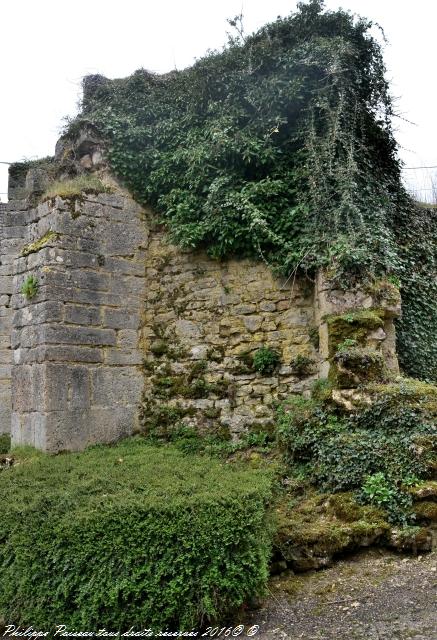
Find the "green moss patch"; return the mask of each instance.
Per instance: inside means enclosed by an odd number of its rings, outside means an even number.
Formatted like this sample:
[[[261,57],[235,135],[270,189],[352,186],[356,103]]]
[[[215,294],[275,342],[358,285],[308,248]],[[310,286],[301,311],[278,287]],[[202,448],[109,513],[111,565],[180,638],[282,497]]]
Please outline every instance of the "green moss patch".
[[[387,373],[383,353],[367,348],[352,347],[352,348],[338,350],[332,360],[332,365],[330,369],[329,376],[334,385],[340,388],[349,388],[356,387],[368,381],[380,381],[387,378]]]
[[[95,447],[78,454],[65,454],[54,457],[40,455],[22,460],[20,464],[0,474],[0,497],[2,508],[0,523],[0,617],[13,624],[33,624],[49,629],[59,622],[80,629],[144,627],[186,629],[228,614],[252,597],[262,592],[266,581],[270,544],[266,506],[270,498],[271,478],[265,471],[239,469],[208,458],[185,456],[171,447],[154,448],[140,439],[131,439],[112,447]]]
[[[277,531],[275,543],[282,557],[286,560],[287,564],[296,570],[304,570],[326,566],[332,562],[333,557],[337,554],[376,542],[390,529],[382,511],[371,506],[358,505],[352,494],[347,492],[334,495],[321,494],[313,491],[295,501],[283,500],[276,509],[277,523]]]
[[[59,238],[59,234],[53,231],[49,230],[42,237],[35,241],[31,243],[26,244],[23,248],[21,252],[21,256],[23,257],[36,252],[47,245],[54,242],[55,240]]]
[[[354,340],[356,344],[364,347],[369,332],[384,326],[384,311],[378,310],[361,310],[340,315],[332,315],[325,318],[328,325],[329,341],[329,353],[330,357],[334,356],[339,346],[346,340]]]
[[[433,501],[429,500],[425,500],[418,503],[414,505],[414,512],[416,516],[416,521],[428,524],[433,523],[437,523],[437,503]]]

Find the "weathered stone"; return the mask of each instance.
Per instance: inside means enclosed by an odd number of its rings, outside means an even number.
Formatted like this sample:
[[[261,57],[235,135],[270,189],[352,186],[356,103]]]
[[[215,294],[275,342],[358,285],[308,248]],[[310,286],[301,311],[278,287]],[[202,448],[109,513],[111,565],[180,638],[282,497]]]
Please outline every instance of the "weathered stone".
[[[175,329],[178,336],[182,339],[188,340],[193,338],[197,339],[202,337],[204,333],[202,326],[192,321],[186,320],[177,320],[175,323]]]
[[[244,323],[245,326],[247,330],[253,333],[259,330],[261,327],[263,320],[262,316],[248,316],[243,319]]]
[[[77,200],[72,211],[71,203],[57,197],[33,210],[23,207],[21,217],[12,212],[6,233],[0,233],[2,264],[0,276],[0,315],[6,318],[0,328],[0,362],[6,361],[0,372],[9,386],[12,377],[13,412],[1,401],[0,411],[2,421],[10,415],[13,442],[33,445],[46,450],[81,449],[94,442],[109,442],[136,429],[138,424],[137,407],[140,401],[143,379],[138,367],[142,359],[137,349],[144,284],[144,265],[137,262],[144,257],[147,235],[138,205],[121,210],[128,200],[125,196],[100,200],[97,195],[95,202]],[[57,247],[44,246],[24,257],[19,256],[21,248],[44,236],[49,230],[58,233]],[[39,289],[36,298],[28,301],[18,291],[28,274],[38,277]],[[106,372],[98,394],[91,394],[96,369]],[[117,255],[108,259],[108,253],[116,251]],[[11,375],[9,368],[12,357],[14,362]],[[100,161],[93,151],[93,162]]]
[[[81,325],[97,325],[101,324],[100,319],[100,309],[96,307],[67,304],[65,306],[64,319],[66,323],[69,323]]]

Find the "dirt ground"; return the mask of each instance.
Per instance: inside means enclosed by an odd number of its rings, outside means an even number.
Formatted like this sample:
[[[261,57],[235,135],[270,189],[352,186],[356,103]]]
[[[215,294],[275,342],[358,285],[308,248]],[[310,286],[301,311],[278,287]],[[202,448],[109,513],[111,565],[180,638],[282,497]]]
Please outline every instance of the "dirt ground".
[[[339,561],[332,568],[300,575],[286,574],[271,579],[269,586],[269,595],[261,609],[248,613],[248,623],[260,625],[260,629],[255,637],[266,640],[437,640],[437,552],[416,557],[410,557],[381,550],[369,550]]]

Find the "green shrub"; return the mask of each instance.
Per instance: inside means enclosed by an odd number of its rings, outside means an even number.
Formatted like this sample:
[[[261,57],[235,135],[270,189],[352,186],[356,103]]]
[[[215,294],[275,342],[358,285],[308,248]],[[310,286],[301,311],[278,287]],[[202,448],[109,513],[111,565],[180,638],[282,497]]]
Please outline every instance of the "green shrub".
[[[11,440],[10,436],[7,434],[2,434],[4,435],[0,435],[0,454],[4,454],[8,453],[10,448]]]
[[[278,409],[276,434],[278,442],[291,466],[305,465],[307,477],[322,491],[338,492],[356,490],[363,500],[368,494],[363,489],[369,476],[377,479],[382,477],[389,488],[390,500],[377,505],[386,509],[390,521],[402,523],[408,522],[410,501],[402,487],[411,484],[411,479],[425,479],[431,476],[435,467],[436,438],[435,433],[435,387],[422,383],[422,389],[417,385],[381,385],[386,392],[373,399],[372,405],[358,410],[352,415],[342,414],[327,403],[319,402],[314,399],[294,398]]]
[[[272,374],[280,363],[280,357],[278,352],[268,347],[262,347],[256,351],[253,357],[253,368],[257,371],[263,375],[267,375]]]
[[[195,625],[224,616],[253,596],[262,592],[267,576],[267,565],[270,549],[270,530],[265,507],[270,496],[271,477],[266,472],[233,468],[213,459],[182,455],[170,446],[158,448],[133,438],[112,447],[94,447],[80,454],[66,454],[53,457],[41,455],[1,473],[0,496],[2,507],[0,527],[0,616],[14,624],[31,624],[48,628],[60,623],[82,629],[138,627],[189,629]]]
[[[358,496],[361,501],[384,509],[388,514],[388,519],[390,523],[408,525],[414,518],[412,512],[412,497],[407,493],[402,492],[388,480],[383,473],[380,472],[367,477]]]
[[[39,288],[39,283],[36,277],[30,274],[23,283],[20,290],[23,295],[24,295],[26,299],[31,299],[37,295]]]
[[[299,377],[303,377],[311,375],[315,372],[315,362],[312,358],[305,356],[299,353],[290,363],[293,373]]]

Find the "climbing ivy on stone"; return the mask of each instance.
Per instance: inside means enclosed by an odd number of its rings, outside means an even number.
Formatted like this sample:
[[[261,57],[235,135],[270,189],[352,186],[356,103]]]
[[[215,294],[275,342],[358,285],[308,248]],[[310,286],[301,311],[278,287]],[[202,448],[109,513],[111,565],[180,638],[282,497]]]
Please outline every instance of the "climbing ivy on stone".
[[[373,23],[342,10],[324,12],[322,0],[310,0],[307,4],[299,3],[297,12],[267,25],[251,36],[230,37],[222,52],[210,52],[190,68],[159,76],[141,69],[126,79],[109,80],[100,76],[85,77],[82,110],[65,134],[72,137],[82,125],[92,126],[107,141],[112,168],[139,201],[151,205],[167,226],[173,241],[184,247],[206,249],[212,257],[223,258],[231,255],[259,257],[287,277],[297,269],[311,273],[322,266],[342,284],[389,274],[401,277],[406,297],[405,317],[418,316],[408,293],[416,288],[409,276],[408,263],[413,259],[403,246],[403,221],[416,215],[416,209],[402,187],[400,165],[391,123],[393,111],[381,48],[371,29]],[[407,319],[400,327],[404,367],[411,372],[421,373],[406,335],[412,325]],[[429,320],[419,328],[426,344],[430,330]]]

